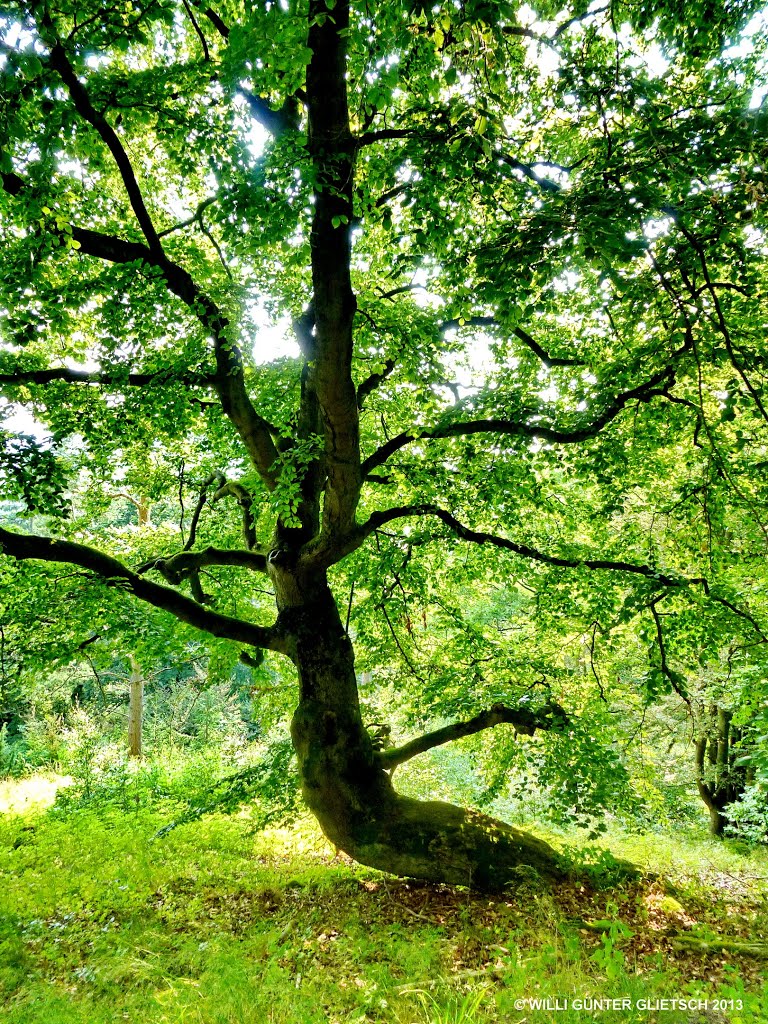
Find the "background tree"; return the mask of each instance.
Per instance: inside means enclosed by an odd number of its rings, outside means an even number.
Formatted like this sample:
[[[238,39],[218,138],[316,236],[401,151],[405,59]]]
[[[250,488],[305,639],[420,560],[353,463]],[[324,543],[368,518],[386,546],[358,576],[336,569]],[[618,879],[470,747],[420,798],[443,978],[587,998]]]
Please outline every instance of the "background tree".
[[[714,655],[726,636],[738,636],[743,660],[764,642],[759,578],[765,549],[763,292],[765,120],[759,94],[764,47],[757,3],[689,5],[684,24],[672,4],[515,8],[504,3],[357,3],[329,0],[207,7],[165,0],[109,6],[63,1],[6,5],[2,23],[2,333],[0,381],[11,408],[24,403],[46,429],[8,438],[2,469],[12,496],[51,516],[44,531],[0,530],[6,557],[73,564],[101,581],[118,604],[130,594],[215,637],[290,659],[299,678],[292,732],[306,802],[333,843],[364,863],[410,875],[481,885],[502,885],[521,861],[555,875],[561,870],[549,846],[508,826],[441,802],[418,802],[395,792],[393,770],[420,751],[505,723],[521,734],[551,731],[570,762],[592,766],[602,758],[588,718],[575,722],[567,688],[575,673],[540,630],[576,622],[599,694],[601,650],[628,628],[646,640],[646,693],[686,692],[679,658],[697,642]],[[129,451],[183,453],[166,486],[181,502],[178,532],[158,535],[141,561],[108,535],[86,543],[66,509],[58,447],[73,437],[99,484]],[[351,641],[388,635],[409,674],[401,696],[428,716],[462,718],[398,746],[377,749],[363,720]],[[434,590],[470,561],[475,582],[504,583],[532,634],[524,648],[511,636],[483,656],[484,633]],[[276,326],[291,323],[296,355],[270,359]],[[453,669],[434,638],[462,654]],[[482,669],[502,649],[503,668]]]

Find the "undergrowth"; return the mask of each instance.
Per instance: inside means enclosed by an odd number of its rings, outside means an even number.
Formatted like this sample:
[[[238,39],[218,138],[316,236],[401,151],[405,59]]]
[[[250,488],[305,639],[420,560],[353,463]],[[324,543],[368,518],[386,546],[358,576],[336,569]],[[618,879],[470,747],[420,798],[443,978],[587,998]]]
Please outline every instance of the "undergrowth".
[[[761,993],[762,961],[732,953],[678,950],[674,941],[681,933],[752,938],[768,933],[765,893],[766,856],[714,844],[659,837],[615,839],[612,853],[638,861],[672,878],[667,889],[657,879],[600,887],[585,879],[549,890],[527,873],[501,898],[389,878],[334,856],[312,825],[304,821],[289,830],[258,831],[252,817],[213,815],[184,823],[157,839],[174,808],[138,805],[129,813],[113,804],[95,806],[70,800],[65,809],[7,811],[0,819],[0,1014],[6,1024],[106,1024],[121,1020],[163,1024],[342,1024],[464,1024],[599,1021],[646,1024],[757,1024],[768,1019],[768,999]],[[662,999],[711,1000],[707,1010],[637,1009],[638,1003]],[[633,1008],[592,1013],[573,1007],[574,999],[629,999]],[[596,874],[610,858],[592,857]],[[726,1009],[713,1009],[717,997]]]

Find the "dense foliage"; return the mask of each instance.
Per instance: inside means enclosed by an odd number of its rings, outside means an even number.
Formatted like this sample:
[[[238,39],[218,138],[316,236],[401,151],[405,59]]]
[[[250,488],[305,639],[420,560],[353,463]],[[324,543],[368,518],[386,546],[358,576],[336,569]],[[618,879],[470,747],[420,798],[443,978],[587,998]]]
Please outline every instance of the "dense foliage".
[[[355,857],[377,863],[361,834],[386,820],[384,846],[398,847],[392,826],[417,810],[396,801],[385,775],[414,754],[470,733],[487,801],[504,792],[510,768],[523,769],[566,819],[589,822],[603,806],[635,813],[644,794],[627,781],[635,761],[693,737],[685,751],[714,819],[744,792],[759,824],[766,775],[766,515],[765,181],[765,22],[756,3],[674,5],[461,3],[235,2],[215,7],[164,0],[103,5],[63,0],[48,4],[7,2],[0,21],[1,157],[0,386],[5,397],[3,567],[2,701],[20,710],[28,672],[101,649],[106,662],[131,654],[148,670],[203,654],[223,680],[243,655],[268,725],[292,712],[298,696],[283,686],[293,662],[300,680],[294,736],[305,795],[329,835]],[[411,745],[388,746],[391,733],[444,723]],[[433,823],[444,838],[459,818]]]

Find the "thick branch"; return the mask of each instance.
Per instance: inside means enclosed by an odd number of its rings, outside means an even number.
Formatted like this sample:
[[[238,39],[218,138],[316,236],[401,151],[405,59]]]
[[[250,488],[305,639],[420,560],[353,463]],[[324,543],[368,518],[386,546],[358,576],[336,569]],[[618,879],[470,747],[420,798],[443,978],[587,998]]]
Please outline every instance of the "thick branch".
[[[357,389],[357,400],[358,408],[362,410],[366,398],[394,371],[396,364],[395,360],[390,358],[384,362],[382,371],[372,374],[362,382]]]
[[[212,379],[223,410],[237,430],[255,467],[268,488],[273,489],[275,485],[274,466],[278,457],[269,424],[253,407],[245,387],[241,351],[230,335],[230,323],[212,299],[198,287],[188,271],[168,259],[163,252],[146,245],[72,225],[72,238],[78,242],[80,253],[119,264],[144,264],[159,269],[169,290],[184,302],[213,339],[217,373]],[[3,190],[18,196],[29,187],[18,175],[3,173],[2,178]]]
[[[199,521],[208,496],[208,488],[215,482],[222,482],[225,480],[224,476],[220,471],[216,471],[203,481],[193,513],[190,522],[189,535],[184,545],[183,551],[191,550],[195,543]],[[180,490],[180,501],[182,496]]]
[[[237,482],[229,482],[223,479],[221,485],[214,494],[212,498],[212,504],[226,496],[231,496],[235,498],[240,506],[242,517],[242,526],[243,540],[249,551],[256,547],[257,541],[256,526],[253,514],[253,496],[245,486]]]
[[[631,401],[646,402],[664,393],[674,382],[674,369],[669,365],[641,385],[615,396],[598,417],[580,427],[561,429],[528,420],[502,420],[488,419],[464,422],[452,422],[415,434],[404,432],[392,438],[364,461],[361,468],[364,478],[371,471],[384,464],[392,454],[416,440],[467,436],[479,433],[488,433],[536,438],[558,444],[570,444],[582,442],[595,436],[624,410]]]
[[[127,154],[114,130],[104,117],[95,110],[86,89],[79,80],[61,43],[57,41],[50,51],[50,65],[58,72],[68,91],[75,107],[80,115],[94,127],[111,152],[119,171],[132,208],[150,248],[156,256],[162,253],[162,246],[145,204],[138,182]]]
[[[558,367],[581,366],[585,366],[584,361],[574,357],[558,357],[552,356],[527,332],[522,328],[516,327],[512,329],[512,333],[528,347],[542,362],[547,368]]]
[[[533,735],[537,729],[563,728],[569,722],[565,713],[559,705],[552,703],[546,705],[536,712],[526,708],[512,708],[498,703],[469,720],[452,724],[426,734],[411,741],[400,747],[387,749],[378,754],[379,761],[383,768],[393,768],[430,749],[493,727],[501,723],[512,724],[517,734]]]
[[[296,97],[288,97],[279,108],[275,109],[263,98],[240,86],[237,90],[238,94],[244,97],[247,103],[251,114],[273,137],[277,137],[289,130],[296,130],[299,124],[298,107]]]
[[[511,168],[520,172],[527,178],[539,186],[542,190],[550,192],[561,192],[561,186],[555,182],[538,174],[531,165],[515,158],[507,154],[497,154],[497,159]]]
[[[230,31],[229,28],[217,13],[210,7],[204,7],[202,3],[193,0],[195,4],[214,26],[224,40],[228,39]]]
[[[162,238],[196,223],[202,228],[202,215],[206,209],[215,203],[219,200],[219,195],[206,198],[199,203],[195,212],[192,216],[174,225],[159,232],[158,236]]]
[[[26,182],[18,175],[12,172],[0,172],[0,180],[2,183],[3,190],[12,195],[17,196],[23,193],[28,187]]]
[[[444,133],[429,132],[425,132],[423,127],[411,127],[409,128],[390,128],[364,132],[355,138],[355,147],[360,148],[380,142],[390,140],[397,140],[406,138],[410,138],[417,135],[421,138],[428,137],[444,137]]]
[[[413,126],[415,127],[389,128],[364,132],[355,138],[354,143],[357,149],[388,140],[399,140],[417,137],[422,141],[443,142],[446,146],[453,136],[443,131],[429,131],[423,126]],[[560,192],[563,187],[559,184],[539,174],[532,165],[504,153],[496,153],[495,159],[519,172],[539,186],[543,191],[552,192]],[[542,160],[542,166],[547,163]],[[565,172],[569,168],[562,168]]]
[[[398,507],[373,513],[368,520],[342,541],[334,554],[339,559],[357,549],[365,539],[382,526],[397,519],[428,515],[438,518],[454,533],[462,539],[473,543],[486,544],[508,550],[528,559],[564,568],[586,568],[591,570],[620,571],[644,577],[662,586],[674,588],[700,586],[709,599],[726,607],[734,614],[748,621],[764,644],[768,639],[753,616],[712,592],[709,582],[705,577],[669,576],[648,565],[617,560],[585,558],[569,558],[552,555],[502,537],[468,528],[447,511],[428,503]],[[655,606],[663,595],[659,595],[649,606],[657,628],[661,657],[661,670],[678,694],[688,702],[683,680],[666,663],[661,626]]]
[[[703,245],[692,232],[687,229],[680,219],[676,218],[679,229],[694,249],[699,259],[706,288],[710,295],[714,306],[718,328],[723,337],[731,364],[739,375],[753,399],[763,419],[768,423],[768,413],[759,393],[747,376],[745,371],[737,359],[728,325],[724,315],[716,287],[709,273],[708,263]]]
[[[667,680],[676,693],[690,706],[690,700],[686,691],[683,678],[674,670],[668,664],[666,648],[660,616],[656,608],[657,603],[662,600],[665,595],[660,595],[649,603],[649,608],[655,625],[657,637],[657,648],[659,656],[659,667],[662,674]]]
[[[186,0],[182,0],[183,5],[188,17],[201,44],[203,51],[205,62],[210,61],[210,54],[207,41],[189,5]]]
[[[189,572],[211,565],[225,565],[251,569],[262,572],[267,572],[266,555],[252,550],[222,549],[210,546],[197,551],[185,550],[167,558],[157,558],[143,564],[137,570],[138,576],[152,570],[159,571],[169,583],[177,586]]]
[[[34,535],[23,535],[0,528],[0,547],[5,555],[21,560],[29,559],[77,565],[101,577],[108,583],[120,586],[141,600],[170,613],[180,620],[215,636],[288,654],[288,640],[277,627],[266,628],[205,609],[194,601],[165,586],[147,580],[111,556],[85,545]]]
[[[58,381],[89,384],[139,387],[150,386],[162,386],[171,383],[179,383],[191,386],[212,386],[216,380],[210,375],[190,373],[178,374],[168,371],[162,371],[151,373],[130,373],[126,375],[70,369],[65,367],[47,369],[33,370],[21,370],[11,373],[0,373],[0,385],[46,384]]]
[[[620,571],[642,576],[664,586],[677,587],[703,582],[699,579],[690,579],[674,577],[662,573],[650,566],[618,560],[583,558],[568,558],[549,554],[528,546],[489,533],[472,530],[461,523],[449,512],[431,504],[421,504],[401,507],[373,513],[349,541],[344,552],[357,549],[364,539],[382,526],[398,519],[419,516],[432,516],[437,518],[461,539],[480,544],[487,544],[510,551],[532,560],[564,568],[586,568],[592,570],[603,570]]]
[[[245,98],[253,116],[269,133],[276,137],[288,130],[298,128],[297,97],[288,97],[280,108],[274,109],[267,101],[243,87],[239,87],[236,91]],[[217,12],[210,7],[206,7],[198,0],[191,1],[211,23],[223,39],[228,40],[230,33],[230,29]],[[192,19],[195,29],[207,54],[207,49],[203,35],[193,17]],[[184,6],[188,9],[186,0],[183,0]]]
[[[728,609],[734,614],[750,623],[760,639],[760,643],[768,643],[768,638],[759,624],[751,614],[747,611],[739,608],[731,602],[724,598],[711,593],[706,581],[702,581],[704,584],[704,591],[710,599]]]
[[[255,467],[270,490],[275,486],[274,464],[278,458],[268,422],[256,412],[244,385],[242,355],[239,347],[230,336],[232,326],[211,298],[199,289],[189,273],[185,269],[165,258],[155,259],[147,248],[143,255],[144,261],[160,268],[170,290],[184,302],[213,337],[217,371],[214,383],[223,410],[237,430]],[[73,237],[81,241],[81,249],[118,262],[133,262],[133,259],[123,260],[120,256],[132,254],[135,260],[135,250],[131,243],[122,243],[131,247],[122,251],[118,240],[93,236],[97,233],[88,232],[89,238],[83,239],[84,232],[73,228]],[[107,253],[117,240],[117,250],[111,256]],[[83,242],[91,243],[87,249]]]
[[[529,39],[546,45],[550,45],[557,41],[561,35],[574,25],[582,22],[587,19],[612,9],[608,6],[592,9],[591,5],[587,10],[568,19],[555,28],[551,35],[543,35],[529,28],[517,25],[509,26],[502,26],[499,30],[505,35]]]
[[[306,89],[309,118],[308,148],[315,170],[314,211],[310,239],[315,330],[314,360],[307,378],[303,402],[318,401],[325,442],[325,470],[326,476],[323,530],[328,537],[352,524],[360,490],[360,460],[357,394],[352,377],[353,319],[356,305],[350,275],[354,140],[350,131],[346,76],[347,70],[346,51],[349,22],[349,1],[339,0],[330,17],[324,0],[310,0],[308,45],[313,54],[307,69]]]

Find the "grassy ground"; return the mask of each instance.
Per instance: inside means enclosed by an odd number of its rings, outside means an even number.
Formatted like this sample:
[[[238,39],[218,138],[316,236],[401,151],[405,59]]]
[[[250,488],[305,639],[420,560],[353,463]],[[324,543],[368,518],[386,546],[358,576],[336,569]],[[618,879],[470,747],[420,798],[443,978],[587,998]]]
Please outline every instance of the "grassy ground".
[[[145,1024],[228,1024],[378,1022],[385,1024],[467,1024],[496,1021],[531,1024],[588,1021],[658,1024],[768,1021],[768,998],[761,989],[764,959],[727,952],[680,949],[680,936],[725,936],[768,942],[768,858],[764,851],[747,854],[707,841],[685,841],[678,837],[614,838],[612,850],[672,879],[672,886],[653,881],[603,888],[576,882],[548,892],[525,873],[502,899],[392,879],[335,858],[309,824],[291,832],[254,833],[246,817],[212,817],[177,829],[159,841],[151,838],[169,816],[158,812],[68,811],[65,816],[41,809],[52,787],[30,781],[0,786],[0,935],[0,1016],[6,1024],[100,1024],[131,1020]],[[588,999],[625,1000],[615,1008],[589,1009]],[[702,1008],[659,1003],[662,999],[700,1003]],[[520,1000],[550,1000],[539,1009]]]

